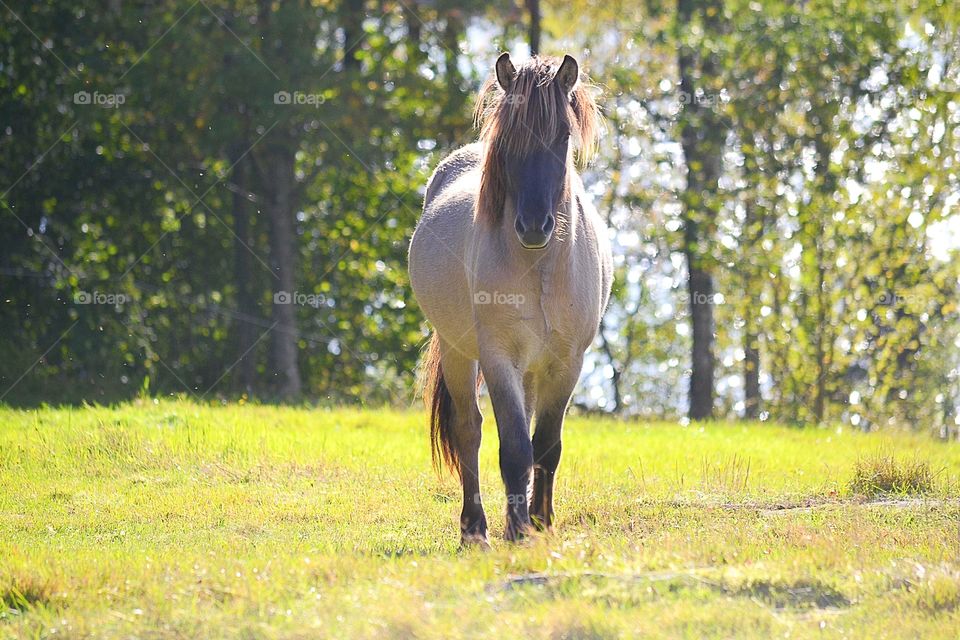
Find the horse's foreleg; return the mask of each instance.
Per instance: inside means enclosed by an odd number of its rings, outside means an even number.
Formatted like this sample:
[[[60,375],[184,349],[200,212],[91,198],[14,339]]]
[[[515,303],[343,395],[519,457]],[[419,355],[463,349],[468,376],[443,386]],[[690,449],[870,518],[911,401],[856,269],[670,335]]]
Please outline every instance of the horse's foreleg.
[[[520,374],[508,359],[487,359],[481,363],[495,413],[500,443],[499,459],[502,478],[505,486],[507,500],[505,538],[510,541],[519,540],[529,531],[530,523],[527,496],[533,459],[532,447],[524,402],[524,393]]]
[[[566,409],[574,387],[579,376],[580,368],[578,364],[569,370],[568,374],[549,379],[537,389],[538,402],[536,412],[536,427],[532,442],[534,461],[534,478],[530,510],[532,523],[541,530],[551,530],[553,523],[553,492],[555,475],[560,461],[562,446],[561,442],[562,428]]]
[[[481,439],[481,427],[482,419],[477,400],[478,363],[464,357],[444,344],[442,359],[444,377],[454,405],[453,428],[453,438],[460,464],[460,473],[463,491],[463,507],[460,520],[461,532],[461,544],[465,546],[472,545],[489,546],[487,534],[487,523],[481,500],[479,480],[479,465],[478,458]]]

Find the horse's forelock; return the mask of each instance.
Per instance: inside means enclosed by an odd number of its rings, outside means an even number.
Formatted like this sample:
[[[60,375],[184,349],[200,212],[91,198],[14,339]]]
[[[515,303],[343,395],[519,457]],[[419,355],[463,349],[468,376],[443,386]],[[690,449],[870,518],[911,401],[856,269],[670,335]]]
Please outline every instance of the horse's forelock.
[[[505,166],[505,157],[521,157],[553,140],[563,127],[568,128],[578,160],[585,162],[595,153],[599,123],[599,111],[592,94],[592,87],[584,82],[577,83],[568,99],[560,85],[552,81],[560,60],[535,57],[517,69],[517,73],[508,91],[502,89],[494,78],[488,79],[481,90],[475,113],[475,121],[480,130],[480,138],[484,148],[483,161],[483,174],[477,206],[477,216],[492,222],[498,221],[502,215],[507,185]]]

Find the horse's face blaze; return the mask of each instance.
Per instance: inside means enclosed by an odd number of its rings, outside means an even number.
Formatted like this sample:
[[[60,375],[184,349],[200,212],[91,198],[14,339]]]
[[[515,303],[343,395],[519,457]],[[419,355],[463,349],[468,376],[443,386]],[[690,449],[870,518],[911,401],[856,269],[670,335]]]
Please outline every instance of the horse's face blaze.
[[[537,249],[545,247],[552,237],[556,224],[556,217],[565,191],[569,137],[565,131],[553,140],[519,158],[508,160],[508,173],[511,177],[515,209],[515,228],[521,244],[527,249]]]

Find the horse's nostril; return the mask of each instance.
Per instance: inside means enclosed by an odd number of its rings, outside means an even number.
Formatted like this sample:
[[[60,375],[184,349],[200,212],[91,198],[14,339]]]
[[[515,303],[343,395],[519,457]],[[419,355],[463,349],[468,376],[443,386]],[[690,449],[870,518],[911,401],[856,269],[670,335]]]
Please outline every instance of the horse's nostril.
[[[549,234],[553,230],[555,223],[555,219],[553,215],[548,215],[544,221],[542,225],[542,230],[544,234]]]
[[[523,235],[526,233],[526,228],[521,219],[517,216],[515,223],[515,227],[518,234]]]

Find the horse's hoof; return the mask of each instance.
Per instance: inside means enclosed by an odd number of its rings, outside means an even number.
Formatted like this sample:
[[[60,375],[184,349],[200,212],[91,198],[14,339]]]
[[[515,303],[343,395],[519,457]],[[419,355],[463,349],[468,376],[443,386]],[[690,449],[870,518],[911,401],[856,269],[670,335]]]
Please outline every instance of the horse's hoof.
[[[529,537],[533,530],[532,526],[529,524],[515,524],[508,521],[504,531],[504,539],[509,542],[519,543],[523,541]]]
[[[492,548],[486,535],[482,534],[463,534],[461,537],[460,549],[464,550],[469,549],[479,549],[483,551],[488,551]]]
[[[546,520],[540,516],[532,515],[531,518],[531,523],[534,529],[538,532],[546,534],[552,534],[554,530],[552,523],[544,521]]]

